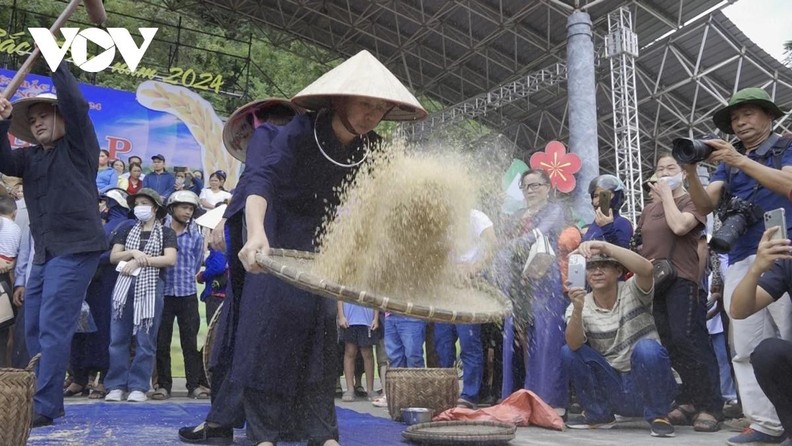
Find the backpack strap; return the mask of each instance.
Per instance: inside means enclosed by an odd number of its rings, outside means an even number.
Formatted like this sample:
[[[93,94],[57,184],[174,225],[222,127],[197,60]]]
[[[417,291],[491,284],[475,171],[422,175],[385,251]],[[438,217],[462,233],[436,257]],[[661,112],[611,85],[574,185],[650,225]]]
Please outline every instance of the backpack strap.
[[[758,149],[756,153],[759,155],[759,161],[766,162],[767,157],[772,156],[773,160],[773,167],[779,171],[782,167],[783,156],[785,152],[792,144],[792,138],[787,138],[779,137],[776,133],[771,133],[770,138],[776,139],[772,146]],[[733,166],[730,166],[728,172],[723,190],[724,194],[722,201],[730,195],[730,184],[733,178],[737,173],[739,169]],[[743,154],[745,150],[743,144],[739,142],[736,148]],[[755,189],[758,189],[758,183]]]

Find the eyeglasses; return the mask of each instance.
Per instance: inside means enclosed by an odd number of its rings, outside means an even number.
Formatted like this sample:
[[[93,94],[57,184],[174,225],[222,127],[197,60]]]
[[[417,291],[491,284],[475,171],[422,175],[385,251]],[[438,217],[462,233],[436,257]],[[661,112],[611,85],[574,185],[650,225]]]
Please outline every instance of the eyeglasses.
[[[598,270],[603,271],[607,268],[611,268],[616,269],[620,265],[613,262],[597,262],[595,263],[586,263],[586,271],[592,272]]]
[[[529,184],[521,184],[520,188],[523,190],[533,191],[537,191],[539,188],[548,185],[545,183],[531,183]]]

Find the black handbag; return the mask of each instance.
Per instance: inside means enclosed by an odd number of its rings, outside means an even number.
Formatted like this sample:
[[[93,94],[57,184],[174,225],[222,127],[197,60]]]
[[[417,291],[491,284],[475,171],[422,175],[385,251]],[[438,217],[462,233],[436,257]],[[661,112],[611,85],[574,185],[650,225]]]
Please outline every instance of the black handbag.
[[[677,276],[676,272],[671,261],[676,244],[676,237],[675,235],[671,250],[667,258],[663,259],[657,259],[653,261],[654,291],[655,296],[662,294],[668,290],[672,283],[676,280]]]

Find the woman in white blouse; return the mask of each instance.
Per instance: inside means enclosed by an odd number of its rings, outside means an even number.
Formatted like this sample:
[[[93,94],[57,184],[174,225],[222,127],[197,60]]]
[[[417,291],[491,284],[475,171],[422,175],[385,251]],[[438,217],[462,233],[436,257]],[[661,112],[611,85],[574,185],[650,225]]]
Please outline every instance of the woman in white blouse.
[[[207,210],[213,209],[220,204],[228,202],[231,198],[231,194],[223,188],[223,186],[226,180],[226,172],[219,170],[210,175],[208,188],[203,189],[199,198],[202,207]]]

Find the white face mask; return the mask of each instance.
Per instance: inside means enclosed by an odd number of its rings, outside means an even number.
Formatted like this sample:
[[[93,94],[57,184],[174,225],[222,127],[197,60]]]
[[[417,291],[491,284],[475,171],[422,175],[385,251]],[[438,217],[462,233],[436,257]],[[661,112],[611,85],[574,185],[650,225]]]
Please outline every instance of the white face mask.
[[[681,172],[672,176],[659,178],[660,181],[662,181],[668,185],[670,189],[674,190],[675,189],[682,185],[683,179],[683,173]]]
[[[146,222],[152,219],[154,215],[152,206],[144,205],[139,205],[134,207],[134,214],[136,218],[144,222]]]

